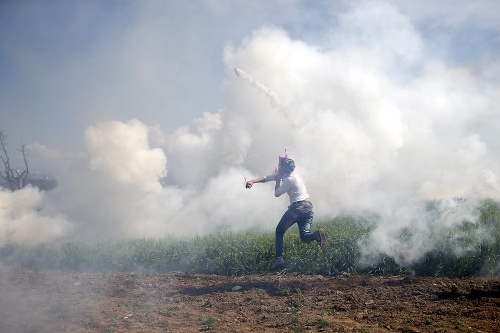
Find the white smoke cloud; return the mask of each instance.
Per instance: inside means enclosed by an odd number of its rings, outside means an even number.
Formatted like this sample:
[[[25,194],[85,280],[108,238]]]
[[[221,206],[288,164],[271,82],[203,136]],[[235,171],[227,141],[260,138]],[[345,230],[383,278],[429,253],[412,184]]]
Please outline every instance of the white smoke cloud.
[[[38,193],[28,189],[14,193],[2,192],[3,202],[16,202],[11,198],[25,192],[35,197],[26,212],[33,220],[46,218],[52,229],[43,239],[65,237],[136,237],[168,234],[187,235],[209,232],[223,228],[238,230],[255,227],[273,228],[286,207],[286,198],[274,199],[271,184],[259,184],[249,191],[243,187],[244,177],[253,178],[271,173],[283,148],[287,148],[307,186],[314,204],[317,219],[334,216],[342,212],[375,211],[381,218],[366,249],[367,253],[383,252],[405,258],[402,262],[412,262],[433,245],[425,236],[429,229],[421,200],[468,198],[467,205],[446,200],[439,223],[446,227],[456,225],[466,218],[473,220],[472,210],[477,200],[487,197],[499,199],[499,146],[496,142],[497,125],[494,121],[499,98],[499,80],[482,68],[456,68],[449,65],[430,49],[411,21],[389,4],[368,2],[340,16],[325,45],[313,45],[293,38],[282,28],[267,26],[256,30],[237,46],[227,46],[223,53],[227,76],[224,85],[229,104],[219,111],[207,112],[187,125],[165,134],[158,125],[148,126],[136,119],[126,123],[115,121],[101,123],[87,129],[84,140],[84,154],[79,154],[59,172],[59,188],[47,193]],[[15,230],[3,231],[3,240],[30,241],[24,225],[16,224]],[[403,228],[412,228],[416,232],[411,245],[399,243],[398,234]],[[20,220],[11,216],[15,210],[4,203],[0,212],[6,226]],[[244,68],[249,81],[235,75],[234,68]],[[489,59],[490,68],[500,68],[498,59]],[[166,175],[164,187],[159,181]]]
[[[11,242],[32,244],[49,241],[63,237],[71,233],[72,229],[71,225],[62,214],[58,213],[48,212],[44,209],[47,203],[46,194],[38,192],[38,189],[29,186],[18,191],[12,192],[0,190],[0,243]]]
[[[158,178],[162,176],[165,170],[166,163],[166,159],[163,151],[159,148],[149,149],[148,138],[148,130],[146,126],[137,120],[133,120],[126,124],[116,121],[98,125],[87,129],[84,149],[90,159],[90,170],[108,177],[121,184],[126,184],[131,186],[139,191],[149,191],[160,190],[161,186],[158,182]]]

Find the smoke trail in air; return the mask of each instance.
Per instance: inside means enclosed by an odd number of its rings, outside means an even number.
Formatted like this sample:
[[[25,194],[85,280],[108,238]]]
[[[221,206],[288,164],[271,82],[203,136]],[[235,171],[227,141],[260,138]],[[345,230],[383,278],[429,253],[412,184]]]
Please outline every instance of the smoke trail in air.
[[[268,97],[269,97],[271,105],[279,110],[283,108],[284,107],[280,101],[276,93],[266,86],[241,69],[236,67],[235,66],[234,70],[237,76],[238,76],[250,83],[252,87],[254,87],[261,91]]]

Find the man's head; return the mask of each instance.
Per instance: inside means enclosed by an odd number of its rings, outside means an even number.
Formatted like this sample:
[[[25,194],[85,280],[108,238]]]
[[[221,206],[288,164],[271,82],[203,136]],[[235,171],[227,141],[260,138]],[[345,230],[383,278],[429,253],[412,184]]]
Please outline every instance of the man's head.
[[[282,157],[280,157],[280,171],[284,174],[289,174],[293,172],[295,168],[295,164],[293,160],[288,158]]]

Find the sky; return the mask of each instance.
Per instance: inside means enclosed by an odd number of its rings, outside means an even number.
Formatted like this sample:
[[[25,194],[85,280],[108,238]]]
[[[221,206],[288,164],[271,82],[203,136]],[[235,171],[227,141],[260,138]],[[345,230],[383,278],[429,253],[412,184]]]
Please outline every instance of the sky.
[[[292,38],[319,47],[328,47],[333,33],[338,30],[341,17],[352,6],[346,1],[207,1],[173,1],[3,1],[0,5],[1,44],[0,49],[0,97],[1,127],[9,136],[11,146],[36,142],[58,150],[73,151],[81,148],[82,134],[86,127],[100,121],[116,120],[125,121],[137,118],[149,125],[159,124],[164,131],[171,131],[188,123],[203,112],[213,112],[228,106],[228,96],[222,85],[227,75],[227,65],[223,61],[224,48],[230,45],[238,46],[256,30],[264,26],[273,26],[285,30]],[[425,41],[431,52],[449,65],[472,65],[483,57],[494,57],[499,48],[498,31],[499,27],[496,1],[457,2],[453,1],[424,1],[417,4],[411,1],[393,1],[391,5],[405,18]],[[360,30],[357,37],[364,38],[361,25],[351,28]]]
[[[394,252],[398,230],[411,226],[425,234],[430,231],[421,202],[440,199],[442,215],[436,223],[450,227],[466,219],[474,220],[473,209],[484,198],[500,199],[500,145],[497,140],[500,91],[500,4],[496,1],[250,1],[197,0],[188,1],[2,1],[0,7],[0,128],[8,137],[8,147],[12,160],[21,163],[16,149],[23,144],[29,149],[30,169],[52,172],[58,180],[58,188],[44,193],[30,187],[17,192],[0,191],[0,242],[12,241],[29,244],[66,239],[201,234],[223,229],[238,230],[260,227],[272,230],[286,208],[287,198],[273,198],[273,184],[259,184],[245,191],[244,180],[270,174],[285,148],[296,161],[298,174],[305,180],[318,220],[349,212],[375,212],[382,217],[367,250]],[[420,241],[405,250],[409,261],[433,245]],[[236,76],[235,67],[246,75]]]

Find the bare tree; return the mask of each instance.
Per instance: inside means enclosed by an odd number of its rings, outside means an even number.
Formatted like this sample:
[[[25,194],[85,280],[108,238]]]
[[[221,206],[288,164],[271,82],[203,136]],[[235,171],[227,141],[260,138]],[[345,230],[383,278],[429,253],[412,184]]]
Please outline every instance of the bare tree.
[[[14,170],[11,166],[9,156],[6,148],[7,144],[6,140],[7,136],[3,131],[0,131],[0,150],[1,148],[0,157],[4,166],[4,171],[0,170],[0,177],[6,181],[9,185],[12,191],[17,190],[23,188],[26,184],[25,180],[29,173],[29,169],[27,161],[27,156],[29,153],[23,143],[18,150],[22,155],[25,167],[25,170]]]

